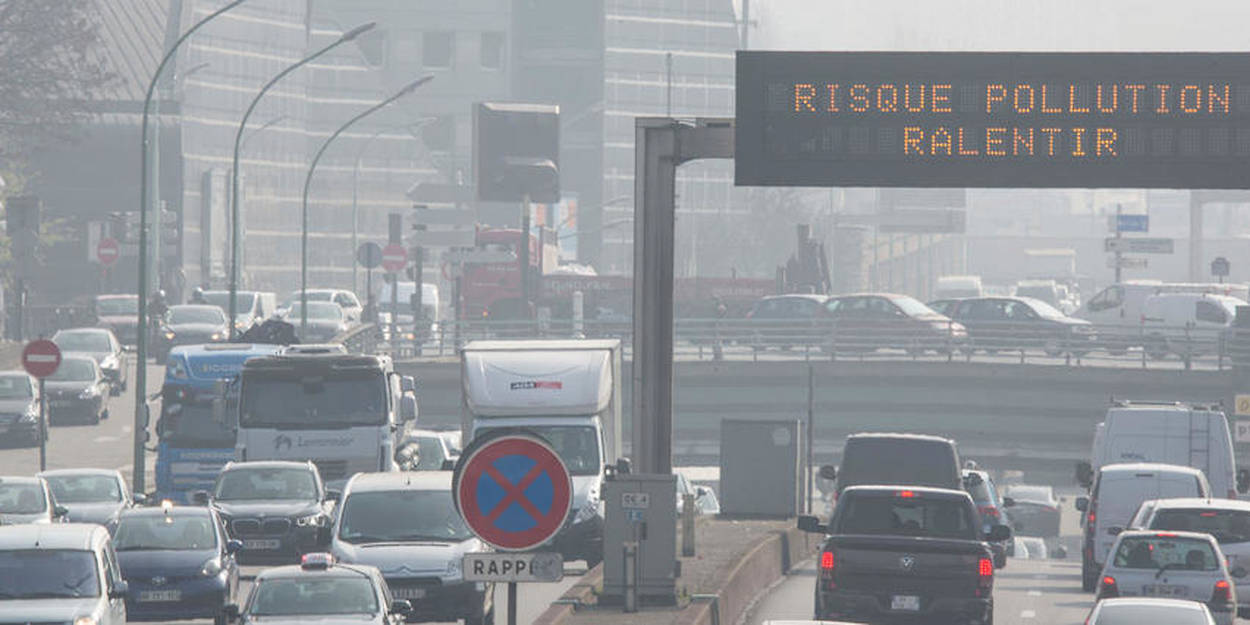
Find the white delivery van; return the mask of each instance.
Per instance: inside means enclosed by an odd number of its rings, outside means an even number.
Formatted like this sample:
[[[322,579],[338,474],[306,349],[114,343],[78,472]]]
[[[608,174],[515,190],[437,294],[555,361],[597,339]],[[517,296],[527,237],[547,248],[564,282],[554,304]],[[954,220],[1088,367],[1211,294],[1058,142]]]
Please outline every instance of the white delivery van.
[[[1244,488],[1236,474],[1233,446],[1226,416],[1218,406],[1191,405],[1179,402],[1138,402],[1118,400],[1108,411],[1104,421],[1096,432],[1091,464],[1078,469],[1078,480],[1088,487],[1094,472],[1104,465],[1128,462],[1158,462],[1192,467],[1203,472],[1211,485],[1213,496],[1234,499]]]
[[[938,278],[934,293],[933,299],[943,299],[977,297],[981,297],[984,293],[980,276],[964,275],[966,276],[943,276]]]
[[[1141,318],[1141,329],[1145,348],[1151,357],[1160,358],[1173,354],[1186,358],[1204,354],[1218,353],[1236,314],[1236,306],[1247,305],[1246,301],[1231,296],[1205,293],[1160,293],[1148,297],[1144,303]]]
[[[1084,513],[1082,520],[1084,535],[1082,550],[1082,588],[1088,592],[1093,590],[1107,555],[1118,534],[1128,527],[1142,502],[1153,499],[1187,497],[1209,498],[1211,491],[1209,484],[1200,470],[1190,467],[1158,463],[1107,464],[1098,470],[1090,496],[1076,498],[1075,507]]]
[[[544,437],[560,455],[571,473],[574,489],[573,510],[564,529],[553,539],[552,549],[563,554],[566,560],[583,559],[592,567],[602,560],[603,536],[603,504],[599,494],[605,465],[617,462],[621,444],[621,341],[614,340],[554,340],[472,341],[461,350],[463,395],[462,438],[466,445],[485,432],[505,428],[523,428]]]
[[[1145,303],[1149,296],[1166,293],[1187,293],[1224,295],[1246,300],[1250,295],[1250,286],[1239,284],[1198,283],[1167,283],[1156,280],[1132,280],[1111,285],[1089,298],[1076,315],[1097,325],[1099,335],[1112,351],[1118,351],[1141,344],[1141,319]]]

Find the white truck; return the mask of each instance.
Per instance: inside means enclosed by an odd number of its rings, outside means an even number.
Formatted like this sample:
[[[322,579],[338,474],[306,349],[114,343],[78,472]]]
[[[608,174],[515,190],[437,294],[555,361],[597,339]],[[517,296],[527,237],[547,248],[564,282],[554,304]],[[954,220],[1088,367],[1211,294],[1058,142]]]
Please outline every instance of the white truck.
[[[602,560],[603,522],[604,509],[600,494],[605,465],[617,462],[621,451],[621,345],[619,340],[488,340],[471,342],[461,350],[463,395],[462,435],[465,445],[484,432],[508,427],[530,431],[546,439],[560,455],[572,475],[574,489],[573,508],[565,528],[553,539],[551,547],[563,554],[566,560],[584,559],[591,567]]]
[[[324,481],[331,487],[341,487],[354,473],[398,470],[394,454],[405,429],[417,420],[415,383],[411,377],[398,375],[388,357],[318,353],[290,353],[249,359],[243,366],[238,383],[235,459],[239,461],[270,460],[310,460],[317,466]]]

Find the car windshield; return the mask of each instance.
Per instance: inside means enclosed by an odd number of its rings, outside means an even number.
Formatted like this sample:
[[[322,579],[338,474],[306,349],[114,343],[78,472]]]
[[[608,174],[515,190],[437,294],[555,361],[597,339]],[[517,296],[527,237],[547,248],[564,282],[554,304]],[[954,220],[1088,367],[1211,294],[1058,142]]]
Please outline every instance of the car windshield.
[[[1207,540],[1193,538],[1172,536],[1165,533],[1151,536],[1136,536],[1124,537],[1116,550],[1113,565],[1118,568],[1137,569],[1173,569],[1210,571],[1217,570],[1220,566],[1214,550]]]
[[[416,438],[414,442],[417,452],[416,462],[408,470],[441,470],[446,457],[441,439],[435,435],[424,435]]]
[[[27,482],[16,482],[6,483],[0,482],[0,513],[15,514],[36,514],[45,512],[47,508],[43,487],[39,483]]]
[[[95,379],[95,366],[93,360],[81,358],[63,358],[56,371],[46,379],[53,381],[91,381]]]
[[[186,515],[123,515],[118,522],[113,541],[116,551],[139,551],[143,550],[178,551],[202,551],[215,549],[217,545],[216,531],[211,517],[206,514]]]
[[[342,309],[339,305],[332,302],[314,302],[310,301],[308,304],[308,319],[341,321],[343,317]],[[302,308],[301,303],[297,302],[290,307],[288,315],[289,318],[298,318],[302,317]]]
[[[385,378],[380,370],[362,371],[339,370],[330,375],[313,375],[297,370],[245,373],[242,386],[240,421],[241,427],[272,427],[280,429],[311,429],[348,428],[354,426],[381,425],[387,422],[388,399]]]
[[[120,315],[128,315],[137,314],[137,298],[108,298],[96,300],[96,311],[97,315],[105,316]]]
[[[598,439],[595,428],[589,426],[527,426],[526,430],[537,434],[548,442],[558,453],[572,475],[597,475],[600,467]],[[482,428],[477,431],[477,436],[489,432],[493,428]]]
[[[1097,620],[1090,623],[1090,625],[1207,625],[1209,621],[1203,609],[1195,603],[1191,606],[1185,605],[1124,604],[1104,604],[1099,610]]]
[[[54,337],[54,341],[63,352],[112,352],[112,346],[106,333],[101,331],[90,330],[92,331],[70,331],[57,333]]]
[[[328,291],[311,291],[307,293],[306,300],[310,302],[318,301],[323,302],[328,302],[332,301],[332,292]],[[301,299],[301,292],[292,292],[285,301],[283,306],[289,308],[300,303]]]
[[[123,495],[120,485],[115,477],[107,475],[52,475],[45,478],[56,502],[63,504],[88,503],[114,503],[123,501]]]
[[[0,399],[6,400],[11,399],[28,399],[33,397],[33,388],[27,375],[9,375],[7,376],[0,376]]]
[[[910,317],[926,316],[934,315],[934,311],[921,302],[913,298],[905,296],[897,296],[889,300]]]
[[[1033,486],[1016,485],[1007,487],[1006,495],[1017,501],[1041,503],[1052,503],[1053,499],[1052,492],[1049,488],[1041,486]]]
[[[248,609],[248,614],[254,616],[311,616],[349,614],[376,614],[379,610],[376,592],[370,579],[361,574],[296,578],[262,578],[256,584]]]
[[[469,539],[471,534],[453,505],[450,491],[416,490],[364,492],[349,495],[344,505],[338,536],[346,542],[355,543],[406,541],[438,541],[457,542]]]
[[[217,501],[281,500],[315,500],[317,496],[315,479],[311,470],[300,468],[242,467],[222,473],[217,483],[214,496]]]
[[[168,318],[168,324],[211,324],[220,325],[226,322],[225,314],[220,308],[203,306],[183,307],[171,308]]]
[[[98,596],[100,592],[96,558],[90,550],[29,549],[31,550],[0,550],[0,600],[77,598]]]
[[[176,448],[224,449],[233,447],[236,439],[233,429],[229,424],[215,420],[211,401],[189,401],[183,402],[163,401],[161,407],[161,419],[158,426],[158,435],[161,442]]]
[[[1213,535],[1220,544],[1226,544],[1250,542],[1250,511],[1226,509],[1185,509],[1169,508],[1158,511],[1151,522],[1150,529],[1207,533]]]
[[[943,498],[926,498],[904,490],[886,495],[856,495],[845,501],[839,500],[836,514],[838,533],[849,534],[920,536],[940,538],[976,539],[977,527],[972,518],[970,509],[962,500]]]

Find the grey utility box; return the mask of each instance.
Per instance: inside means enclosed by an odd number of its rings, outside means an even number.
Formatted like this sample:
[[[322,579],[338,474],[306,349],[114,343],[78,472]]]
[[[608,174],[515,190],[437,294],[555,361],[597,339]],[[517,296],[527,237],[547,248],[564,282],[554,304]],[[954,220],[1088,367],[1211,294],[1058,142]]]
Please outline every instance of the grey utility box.
[[[673,605],[676,601],[676,479],[675,475],[627,474],[609,474],[602,485],[605,509],[604,548],[603,560],[604,586],[600,604],[632,606],[643,605]]]
[[[797,515],[801,505],[801,479],[800,448],[801,428],[799,420],[727,420],[721,423],[720,474],[721,514],[729,516],[776,518],[788,518]]]

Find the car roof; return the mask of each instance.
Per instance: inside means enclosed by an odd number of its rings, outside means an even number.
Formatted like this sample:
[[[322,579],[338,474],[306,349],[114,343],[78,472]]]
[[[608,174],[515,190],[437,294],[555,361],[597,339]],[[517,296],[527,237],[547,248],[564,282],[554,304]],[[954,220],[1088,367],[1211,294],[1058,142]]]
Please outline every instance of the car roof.
[[[377,569],[373,566],[358,564],[348,564],[336,562],[329,567],[304,569],[299,565],[288,565],[268,568],[257,574],[255,581],[281,579],[295,579],[315,575],[325,577],[351,577],[364,576],[372,580],[377,578]]]
[[[407,471],[401,472],[366,473],[356,474],[349,482],[345,488],[345,492],[357,493],[402,490],[421,490],[450,491],[452,475],[449,471]]]
[[[101,294],[94,296],[96,300],[125,299],[130,299],[137,300],[138,296],[134,294]]]
[[[1202,471],[1192,467],[1162,463],[1142,462],[1144,463],[1121,463],[1105,465],[1099,468],[1100,473],[1107,474],[1114,474],[1144,472],[1144,471],[1177,473],[1202,475]]]
[[[177,346],[172,349],[170,353],[183,353],[189,355],[228,353],[254,353],[260,355],[274,354],[281,350],[282,346],[267,344],[233,343],[212,343],[208,344],[197,344]]]
[[[112,333],[110,329],[98,327],[77,327],[73,328],[66,328],[58,330],[53,336],[58,336],[68,334],[84,333],[85,334],[107,334]]]
[[[42,484],[42,478],[35,476],[0,476],[0,484]]]
[[[120,515],[123,517],[161,517],[165,516],[176,517],[210,517],[212,513],[210,508],[202,506],[172,506],[168,508],[157,506],[151,507],[141,507],[129,508],[121,511]]]
[[[262,461],[232,461],[226,464],[221,470],[224,471],[252,469],[277,468],[284,468],[310,470],[315,470],[316,467],[309,461],[260,460]]]
[[[62,357],[62,362],[69,360],[82,361],[88,361],[94,365],[96,362],[94,358],[85,352],[63,352]]]
[[[18,376],[31,377],[28,373],[23,370],[2,370],[0,373],[0,377]]]
[[[828,299],[839,299],[853,297],[879,297],[889,299],[895,299],[908,298],[912,296],[904,294],[881,292],[858,292],[854,293],[838,294]]]
[[[964,500],[970,498],[969,494],[963,490],[929,487],[897,485],[873,485],[869,484],[851,486],[845,489],[842,494],[842,497],[849,493],[857,493],[862,492],[870,494],[892,494],[902,491],[910,491],[917,494],[932,497],[952,498]]]
[[[1191,508],[1197,509],[1250,511],[1250,501],[1227,499],[1190,498],[1170,498],[1152,500],[1155,510]]]
[[[937,442],[954,443],[953,439],[934,435],[907,433],[875,432],[861,432],[848,435],[847,437],[848,441],[852,439],[867,439],[871,438],[886,439],[898,439],[921,440]]]
[[[1161,534],[1165,534],[1169,537],[1183,538],[1199,540],[1215,543],[1215,540],[1212,535],[1208,533],[1187,531],[1161,530],[1143,530],[1135,529],[1133,530],[1124,530],[1117,537],[1121,539],[1125,538],[1144,537],[1156,537]]]
[[[108,533],[102,526],[93,524],[59,523],[53,524],[37,525],[33,524],[4,526],[0,528],[0,550],[43,549],[91,550],[101,543],[108,541]]]
[[[71,468],[69,469],[57,469],[44,471],[37,473],[37,477],[80,476],[99,476],[106,477],[121,478],[121,474],[117,470],[93,468]]]
[[[1192,609],[1202,611],[1205,605],[1196,601],[1166,598],[1144,597],[1119,597],[1099,600],[1098,604],[1104,606],[1113,606],[1123,604],[1150,605],[1156,605],[1162,607],[1170,607]]]
[[[828,295],[815,294],[793,293],[794,294],[789,294],[766,296],[761,298],[760,301],[766,301],[791,298],[807,299],[819,302],[823,302],[829,299]]]

